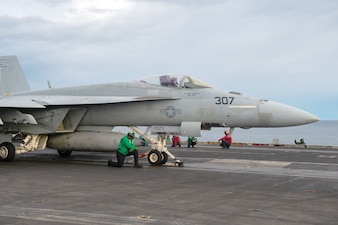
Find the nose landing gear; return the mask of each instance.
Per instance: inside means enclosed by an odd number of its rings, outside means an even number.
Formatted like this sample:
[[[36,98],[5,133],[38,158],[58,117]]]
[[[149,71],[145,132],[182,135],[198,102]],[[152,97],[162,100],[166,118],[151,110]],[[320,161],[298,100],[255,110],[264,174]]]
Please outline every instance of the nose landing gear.
[[[164,135],[159,134],[157,138],[158,139],[155,139],[149,136],[139,128],[134,126],[130,126],[129,128],[140,135],[150,143],[151,143],[151,150],[144,154],[148,157],[148,161],[150,165],[155,166],[162,165],[167,163],[169,157],[175,160],[174,165],[177,166],[183,166],[183,162],[179,160],[167,149],[166,144],[166,139]]]

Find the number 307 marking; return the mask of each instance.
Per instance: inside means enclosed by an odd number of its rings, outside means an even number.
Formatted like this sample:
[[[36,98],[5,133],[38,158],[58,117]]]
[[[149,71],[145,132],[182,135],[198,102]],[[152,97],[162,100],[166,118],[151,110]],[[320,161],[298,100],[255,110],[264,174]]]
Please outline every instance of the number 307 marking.
[[[215,97],[216,102],[215,103],[215,104],[219,105],[223,104],[224,105],[230,104],[228,105],[232,104],[232,103],[234,99],[234,97]]]

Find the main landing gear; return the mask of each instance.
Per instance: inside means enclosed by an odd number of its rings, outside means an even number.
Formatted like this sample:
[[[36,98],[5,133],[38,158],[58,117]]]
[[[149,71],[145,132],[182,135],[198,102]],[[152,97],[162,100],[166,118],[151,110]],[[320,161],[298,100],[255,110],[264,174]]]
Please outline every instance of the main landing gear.
[[[27,135],[22,141],[19,146],[14,147],[13,143],[9,142],[2,142],[0,145],[0,160],[7,162],[13,161],[14,157],[19,154],[28,152],[36,150],[41,150],[45,149],[48,137],[47,135]]]
[[[169,157],[175,160],[174,165],[179,167],[183,166],[183,162],[179,160],[167,149],[166,144],[166,139],[165,135],[163,135],[159,134],[157,138],[158,139],[153,139],[140,129],[138,127],[130,126],[129,128],[140,135],[150,143],[151,143],[151,149],[148,153],[142,154],[142,156],[146,156],[148,157],[148,161],[150,165],[155,166],[162,165],[167,163]]]
[[[4,161],[8,162],[13,160],[15,156],[15,148],[13,144],[9,142],[2,142],[0,146],[0,159]]]

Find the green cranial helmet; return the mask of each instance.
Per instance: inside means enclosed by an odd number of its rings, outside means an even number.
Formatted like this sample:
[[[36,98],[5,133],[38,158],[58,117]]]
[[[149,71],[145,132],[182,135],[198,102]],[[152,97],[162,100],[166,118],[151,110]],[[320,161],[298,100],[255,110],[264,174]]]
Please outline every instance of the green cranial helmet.
[[[135,138],[133,137],[135,137],[135,133],[131,131],[132,132],[128,132],[128,136]]]

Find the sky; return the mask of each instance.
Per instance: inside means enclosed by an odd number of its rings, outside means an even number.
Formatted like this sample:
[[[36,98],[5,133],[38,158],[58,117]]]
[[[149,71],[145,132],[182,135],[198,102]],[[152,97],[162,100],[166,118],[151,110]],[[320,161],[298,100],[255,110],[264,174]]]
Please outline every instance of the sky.
[[[217,88],[227,91],[236,91],[245,94],[291,105],[314,114],[322,120],[338,120],[338,0],[284,0],[280,1],[268,0],[14,0],[0,0],[0,55],[17,55],[32,90],[48,88],[47,81],[54,87],[61,87],[136,80],[142,77],[167,73],[188,74]]]

